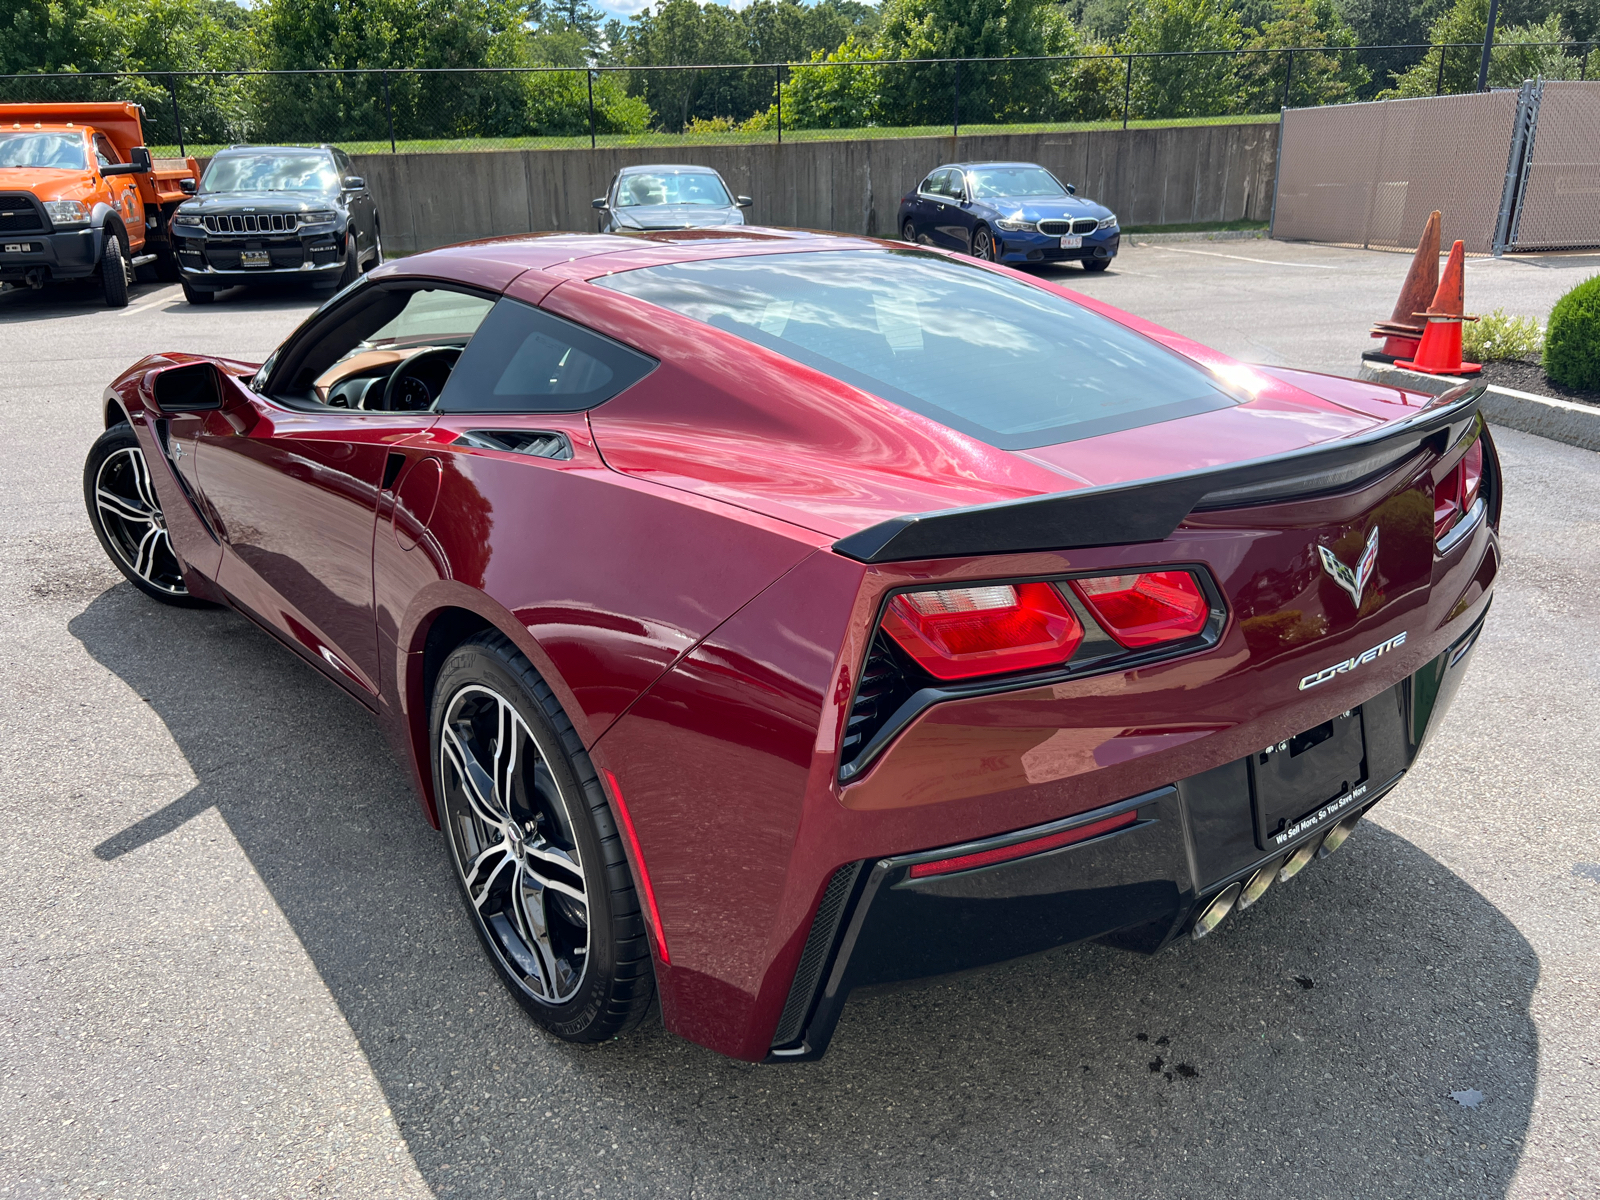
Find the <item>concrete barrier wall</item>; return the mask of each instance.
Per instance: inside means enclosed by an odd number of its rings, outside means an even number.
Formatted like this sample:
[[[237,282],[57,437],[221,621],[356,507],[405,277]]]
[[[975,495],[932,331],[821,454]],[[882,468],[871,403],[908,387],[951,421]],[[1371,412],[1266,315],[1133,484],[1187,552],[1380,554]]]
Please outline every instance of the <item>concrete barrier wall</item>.
[[[893,237],[900,197],[935,166],[959,160],[1016,160],[1040,162],[1087,196],[1110,206],[1127,225],[1269,219],[1279,130],[1276,124],[1235,124],[1169,128],[999,135],[654,148],[615,148],[354,156],[379,202],[386,251],[410,253],[473,238],[544,230],[592,231],[597,227],[591,199],[603,195],[618,168],[640,162],[693,162],[717,168],[735,191],[754,198],[750,222]]]

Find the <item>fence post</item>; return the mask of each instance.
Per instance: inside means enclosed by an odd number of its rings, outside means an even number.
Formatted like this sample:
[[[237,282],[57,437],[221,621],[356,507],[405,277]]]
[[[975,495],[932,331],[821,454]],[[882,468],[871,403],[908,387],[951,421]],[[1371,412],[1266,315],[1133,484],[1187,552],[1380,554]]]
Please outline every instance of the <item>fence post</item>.
[[[1593,49],[1594,43],[1585,43],[1580,61],[1580,81],[1584,81],[1586,77],[1587,60]]]
[[[180,152],[179,158],[187,158],[186,147],[182,129],[174,77],[169,73],[167,77],[167,83],[171,99],[175,130]]]
[[[1125,131],[1128,127],[1130,102],[1131,98],[1131,83],[1132,55],[1128,54],[1126,58],[1125,92],[1122,127]]]
[[[959,114],[961,71],[961,60],[955,60],[953,119],[953,137],[959,137]]]
[[[1441,44],[1438,74],[1436,86],[1436,96],[1442,95],[1442,90],[1445,62],[1445,58],[1448,48],[1445,44]]]
[[[1486,32],[1482,53],[1476,91],[1481,93],[1487,89],[1487,78],[1493,46],[1499,0],[1490,0]]]
[[[586,70],[586,78],[588,89],[588,124],[592,150],[596,148],[593,87],[594,74],[593,70]]]
[[[385,68],[382,72],[382,85],[388,128],[391,144],[391,154],[397,153],[392,106],[389,85],[389,71]]]
[[[1290,49],[1288,53],[1284,89],[1284,94],[1281,108],[1289,108],[1290,90],[1294,60],[1294,50]]]
[[[781,88],[783,67],[777,65],[775,69],[776,89],[776,111],[777,141],[781,146],[782,140],[782,109],[781,105],[782,99]]]

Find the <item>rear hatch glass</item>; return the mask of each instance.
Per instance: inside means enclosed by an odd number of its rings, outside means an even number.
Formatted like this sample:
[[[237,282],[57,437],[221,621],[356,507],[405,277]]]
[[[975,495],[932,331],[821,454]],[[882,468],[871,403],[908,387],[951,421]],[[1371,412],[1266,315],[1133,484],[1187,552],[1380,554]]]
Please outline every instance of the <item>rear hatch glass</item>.
[[[1021,450],[1087,438],[1234,406],[1244,400],[1202,367],[1142,335],[1042,288],[972,265],[909,248],[756,255],[638,268],[599,278],[596,283],[730,332],[1003,450]]]

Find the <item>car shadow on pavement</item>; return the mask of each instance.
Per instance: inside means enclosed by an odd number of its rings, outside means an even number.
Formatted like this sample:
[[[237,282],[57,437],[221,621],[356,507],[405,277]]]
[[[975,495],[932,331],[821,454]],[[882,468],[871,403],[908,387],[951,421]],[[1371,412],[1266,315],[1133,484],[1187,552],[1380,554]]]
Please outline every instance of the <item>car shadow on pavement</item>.
[[[280,907],[359,1041],[422,1176],[438,1196],[717,1195],[1234,1195],[1266,1185],[1305,1196],[1505,1195],[1516,1168],[1535,1093],[1538,1045],[1528,1008],[1540,963],[1518,930],[1474,889],[1404,839],[1369,822],[1346,845],[1199,943],[1185,942],[1149,959],[1089,944],[999,968],[854,996],[822,1063],[770,1068],[731,1062],[667,1034],[653,1015],[640,1030],[604,1047],[571,1047],[548,1038],[523,1015],[480,956],[442,847],[367,712],[234,613],[160,608],[121,584],[96,597],[68,626],[92,657],[133,689],[166,725],[199,781],[189,793],[93,848],[105,871],[214,806]]]

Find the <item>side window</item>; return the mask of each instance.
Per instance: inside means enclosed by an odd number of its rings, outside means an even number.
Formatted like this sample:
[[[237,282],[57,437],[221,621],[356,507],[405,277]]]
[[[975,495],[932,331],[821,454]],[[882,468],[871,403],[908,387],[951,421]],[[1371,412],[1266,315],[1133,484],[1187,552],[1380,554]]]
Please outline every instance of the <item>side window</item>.
[[[924,180],[919,189],[922,193],[930,195],[939,195],[944,171],[935,171]]]
[[[104,135],[96,134],[93,139],[95,152],[98,165],[102,168],[118,164],[120,162],[115,149]]]
[[[482,413],[580,412],[603,403],[640,380],[657,365],[654,359],[564,319],[513,299],[502,298],[495,304],[457,364],[435,406],[439,412]]]
[[[288,345],[271,375],[271,395],[290,402],[314,401],[352,408],[366,407],[366,385],[384,382],[401,361],[428,349],[456,352],[465,348],[494,305],[490,298],[416,282],[364,286],[333,309],[320,315],[305,336]],[[454,353],[438,355],[438,378],[428,401],[438,395]]]
[[[334,149],[333,153],[335,158],[336,166],[341,178],[341,182],[345,178],[356,174],[351,161],[346,153],[338,149]]]

